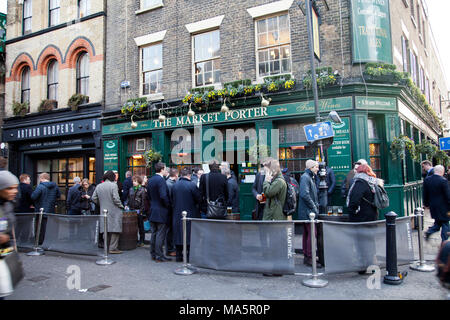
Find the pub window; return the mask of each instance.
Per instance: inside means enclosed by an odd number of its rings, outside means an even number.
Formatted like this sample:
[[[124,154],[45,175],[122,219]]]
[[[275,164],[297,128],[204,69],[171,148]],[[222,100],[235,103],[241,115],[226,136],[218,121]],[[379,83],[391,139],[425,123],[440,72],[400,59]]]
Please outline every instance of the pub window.
[[[301,175],[305,170],[306,161],[309,159],[316,159],[316,148],[308,145],[303,127],[310,123],[302,123],[300,124],[297,123],[293,124],[278,125],[279,133],[279,146],[280,146],[278,154],[281,167],[286,168],[294,175],[297,180],[299,180]]]
[[[377,122],[375,118],[369,116],[368,121],[368,129],[369,151],[369,162],[372,169],[379,179],[382,177],[382,168],[381,145],[381,140],[378,127],[377,126]]]
[[[52,60],[49,64],[48,66],[47,73],[47,99],[53,100],[57,100],[58,94],[58,63],[56,60]]]
[[[131,171],[133,175],[148,176],[150,175],[150,168],[147,168],[146,163],[144,156],[145,151],[152,147],[152,141],[151,137],[141,137],[139,138],[131,138],[127,140],[127,165],[126,170]]]
[[[178,141],[170,141],[170,148],[171,152],[169,162],[169,167],[176,168],[180,171],[184,167],[191,169],[191,170],[196,167],[202,167],[202,164],[196,162],[196,159],[200,159],[201,150],[195,149],[194,134],[193,130],[189,130],[189,134],[183,135],[179,137]],[[179,150],[182,145],[183,149]],[[183,151],[179,153],[178,151]]]
[[[30,102],[30,69],[28,66],[23,69],[21,79],[21,103]],[[28,105],[28,111],[26,112],[29,112],[29,107]]]
[[[76,92],[80,94],[88,96],[89,94],[89,56],[87,52],[83,52],[79,57],[77,61],[76,72],[76,83],[77,85]]]
[[[141,48],[142,62],[142,79],[143,83],[142,94],[145,95],[160,93],[162,92],[162,78],[163,74],[162,53],[162,43]]]
[[[88,0],[79,0],[78,3],[78,18],[81,18],[87,16],[89,13],[90,5],[90,1]]]
[[[289,16],[285,14],[282,15],[270,17],[256,21],[257,45],[257,63],[258,77],[262,77],[267,76],[287,73],[291,73],[291,50],[290,27]]]
[[[49,26],[54,26],[58,24],[59,24],[60,16],[60,0],[50,0],[49,3],[50,3],[49,8]]]
[[[32,0],[24,0],[23,5],[23,35],[28,34],[32,32]]]
[[[194,57],[195,83],[196,87],[220,83],[221,68],[220,47],[220,31],[218,30],[208,32],[199,34],[193,36]]]

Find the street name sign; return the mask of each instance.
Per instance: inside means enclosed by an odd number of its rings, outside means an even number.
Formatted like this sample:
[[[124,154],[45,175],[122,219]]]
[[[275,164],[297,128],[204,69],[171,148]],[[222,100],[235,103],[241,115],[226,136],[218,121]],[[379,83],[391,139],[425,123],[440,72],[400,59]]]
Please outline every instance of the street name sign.
[[[331,122],[327,121],[328,122],[321,122],[310,125],[308,125],[304,126],[304,129],[306,137],[308,142],[315,142],[313,141],[329,138],[334,136],[334,132],[332,127]]]
[[[450,137],[445,137],[447,138],[439,138],[439,142],[440,150],[450,150]]]

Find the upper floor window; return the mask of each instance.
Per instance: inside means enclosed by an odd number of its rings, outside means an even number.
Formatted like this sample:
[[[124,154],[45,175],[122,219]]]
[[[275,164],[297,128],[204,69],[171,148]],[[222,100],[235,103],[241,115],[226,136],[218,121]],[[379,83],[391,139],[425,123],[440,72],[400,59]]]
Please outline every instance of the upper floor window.
[[[60,0],[50,0],[49,11],[49,25],[52,26],[59,24],[60,16]]]
[[[23,5],[23,33],[24,35],[32,32],[32,1],[30,0],[24,0]]]
[[[408,59],[408,39],[406,39],[406,37],[402,35],[401,37],[402,49],[403,70],[405,72],[409,72]]]
[[[76,80],[77,85],[76,92],[80,94],[88,96],[89,94],[89,56],[87,52],[83,52],[79,57],[77,61],[76,72],[77,82]]]
[[[23,69],[21,77],[21,103],[30,102],[30,69],[28,66]]]
[[[47,99],[56,100],[57,100],[58,86],[58,63],[56,60],[52,60],[49,64],[47,70]]]
[[[410,50],[410,70],[411,76],[415,84],[417,85],[419,84],[418,69],[418,62],[417,55],[412,51],[414,50]]]
[[[276,16],[256,21],[257,45],[257,55],[258,71],[259,77],[287,73],[291,73],[291,54],[289,17],[286,13],[285,15]]]
[[[220,31],[218,30],[199,34],[193,36],[194,48],[194,59],[195,81],[195,86],[202,86],[216,83],[220,83],[220,70],[221,66],[220,49]]]
[[[78,3],[78,17],[81,18],[87,16],[89,13],[90,5],[90,1],[88,0],[79,0]]]
[[[410,0],[410,5],[411,15],[414,19],[415,17],[415,9],[414,0]]]
[[[162,59],[162,43],[159,44],[143,47],[141,52],[142,58],[142,79],[143,89],[142,94],[145,95],[160,93],[162,92],[162,66],[163,68]]]
[[[141,9],[145,9],[154,7],[160,5],[162,5],[162,0],[141,0]]]

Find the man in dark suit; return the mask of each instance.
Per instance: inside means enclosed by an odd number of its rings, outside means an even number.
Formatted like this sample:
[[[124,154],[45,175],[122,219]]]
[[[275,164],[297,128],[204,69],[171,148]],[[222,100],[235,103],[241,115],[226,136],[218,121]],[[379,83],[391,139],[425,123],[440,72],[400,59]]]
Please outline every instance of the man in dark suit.
[[[17,204],[15,208],[15,212],[18,213],[31,213],[35,211],[34,208],[33,202],[31,198],[31,194],[33,193],[33,189],[30,184],[31,184],[31,180],[29,175],[27,174],[21,174],[19,178],[20,183],[19,186],[19,193],[20,197],[17,200]]]
[[[424,180],[423,189],[423,200],[425,208],[429,208],[430,210],[431,216],[435,221],[433,225],[425,233],[425,237],[428,241],[430,235],[441,230],[441,238],[443,242],[448,240],[448,232],[450,231],[449,222],[450,218],[448,214],[450,207],[450,189],[447,180],[443,177],[445,170],[441,164],[434,167],[434,174]]]
[[[200,189],[202,197],[202,212],[207,212],[207,196],[206,181],[206,177],[209,177],[209,201],[215,201],[221,199],[222,203],[226,206],[228,202],[229,197],[228,192],[228,182],[226,176],[220,172],[219,162],[215,158],[209,162],[210,173],[202,175],[200,179]]]
[[[425,179],[433,175],[434,174],[434,170],[432,164],[429,160],[425,160],[421,162],[422,171],[422,175],[423,179]]]
[[[131,171],[127,171],[125,175],[126,175],[126,178],[123,183],[122,186],[123,187],[121,199],[123,204],[126,205],[126,203],[128,200],[129,189],[133,187],[132,177],[132,173]]]
[[[164,256],[163,246],[166,240],[169,220],[170,206],[169,193],[165,178],[167,177],[168,173],[165,164],[161,162],[155,164],[156,174],[149,179],[147,186],[147,192],[150,203],[150,221],[152,230],[150,252],[152,259],[158,262],[170,261],[171,259]]]

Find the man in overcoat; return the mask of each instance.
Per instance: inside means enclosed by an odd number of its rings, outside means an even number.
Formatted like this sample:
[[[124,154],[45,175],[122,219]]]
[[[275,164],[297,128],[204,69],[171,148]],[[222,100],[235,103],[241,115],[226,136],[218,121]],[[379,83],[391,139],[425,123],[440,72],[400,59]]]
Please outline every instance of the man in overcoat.
[[[119,196],[118,186],[115,182],[116,177],[114,171],[107,171],[101,180],[105,181],[97,186],[91,198],[94,203],[100,206],[100,211],[102,215],[106,208],[108,217],[107,224],[107,228],[109,244],[109,253],[116,254],[122,253],[118,248],[119,238],[122,231],[122,227],[123,211],[124,207]],[[100,219],[100,233],[104,233],[104,219]]]
[[[163,250],[163,247],[166,241],[169,220],[170,208],[171,204],[170,203],[168,187],[165,179],[168,173],[165,163],[159,162],[155,164],[156,174],[149,179],[147,186],[147,192],[150,203],[150,222],[152,231],[150,249],[150,253],[153,261],[160,262],[170,261],[171,259],[166,257]]]
[[[425,208],[429,208],[431,216],[435,221],[433,225],[425,233],[425,237],[428,241],[430,235],[441,230],[441,237],[442,241],[448,240],[448,232],[450,231],[449,222],[450,218],[448,214],[450,207],[450,189],[447,180],[443,177],[445,170],[441,164],[434,167],[434,174],[424,180],[423,187],[423,200]]]
[[[200,218],[200,213],[198,207],[201,201],[201,194],[198,188],[192,183],[190,170],[184,167],[181,171],[181,177],[174,185],[172,189],[173,204],[173,233],[174,243],[176,247],[176,261],[179,262],[183,261],[183,231],[182,212],[186,210],[188,218]],[[187,221],[187,255],[189,258],[190,236],[190,221]]]

